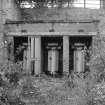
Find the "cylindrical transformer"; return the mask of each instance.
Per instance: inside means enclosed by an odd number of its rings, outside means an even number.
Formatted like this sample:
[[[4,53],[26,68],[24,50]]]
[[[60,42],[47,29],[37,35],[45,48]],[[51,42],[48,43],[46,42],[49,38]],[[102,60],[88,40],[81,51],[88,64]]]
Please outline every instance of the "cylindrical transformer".
[[[59,60],[58,62],[59,56],[59,51],[55,48],[57,47],[53,47],[49,50],[48,51],[48,70],[51,74],[55,74],[58,70],[58,64]]]
[[[74,51],[74,71],[80,73],[80,72],[84,72],[84,51],[82,47],[80,46],[76,46],[76,49]]]

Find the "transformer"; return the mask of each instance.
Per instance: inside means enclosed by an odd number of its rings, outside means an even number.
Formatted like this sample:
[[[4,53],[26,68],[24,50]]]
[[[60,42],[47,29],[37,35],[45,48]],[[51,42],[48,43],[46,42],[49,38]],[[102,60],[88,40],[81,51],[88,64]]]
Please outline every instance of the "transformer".
[[[75,72],[79,73],[84,72],[85,60],[84,48],[84,44],[80,43],[75,43],[74,46],[74,72]]]
[[[58,72],[59,66],[59,49],[60,49],[62,48],[57,45],[59,44],[53,43],[49,43],[47,47],[48,51],[48,72],[52,74],[56,74]]]

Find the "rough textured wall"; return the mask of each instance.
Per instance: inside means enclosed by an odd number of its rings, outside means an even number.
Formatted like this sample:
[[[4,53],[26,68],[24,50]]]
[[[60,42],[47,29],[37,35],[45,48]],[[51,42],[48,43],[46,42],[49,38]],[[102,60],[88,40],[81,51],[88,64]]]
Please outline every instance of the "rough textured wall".
[[[17,6],[14,1],[15,0],[0,0],[0,63],[4,62],[7,58],[7,53],[6,48],[5,44],[6,45],[5,41],[4,28],[4,23],[8,20],[15,20],[15,21],[20,19],[20,12]]]
[[[84,19],[88,19],[92,18],[94,14],[98,15],[100,12],[105,11],[100,9],[98,10],[91,9],[81,8],[68,8],[62,9],[64,8],[60,9],[45,9],[41,8],[39,9],[22,9],[22,15],[23,19],[30,20],[70,20],[74,19],[72,20]]]
[[[85,20],[89,20],[87,19],[94,20],[99,20],[100,22],[97,29],[99,29],[100,33],[100,34],[104,36],[105,32],[105,23],[104,25],[105,21],[105,10],[103,9],[96,10],[92,9],[76,8],[69,9],[71,8],[67,9],[57,9],[59,10],[55,9],[35,9],[37,10],[33,9],[26,9],[22,10],[25,11],[21,14],[23,14],[22,17],[23,20],[30,20],[28,21],[33,20],[66,20],[64,21],[68,20],[66,21],[73,20],[83,20],[81,19]]]
[[[15,1],[16,0],[2,0],[2,8],[4,15],[3,13],[4,23],[6,19],[7,20],[10,20],[15,21],[20,20],[21,16],[20,10],[18,6]]]
[[[96,25],[95,23],[96,31],[101,37],[101,38],[105,36],[105,10],[103,9],[96,10],[92,9],[76,8],[69,9],[71,8],[68,9],[25,9],[21,10],[22,12],[22,20],[30,21],[31,20],[37,20],[35,21],[40,20],[63,20],[67,21],[72,20],[97,20],[101,21]],[[4,17],[7,17],[2,19],[13,20],[20,20],[20,15],[17,14],[20,14],[18,10],[16,5],[14,4],[13,0],[6,0],[3,2],[5,5],[6,1],[8,2],[6,6],[2,6],[5,8],[2,10],[6,11],[4,13]],[[104,41],[102,41],[102,45],[100,44],[98,45],[102,46],[97,48],[97,45],[99,41],[96,41],[100,39],[98,36],[98,38],[94,38],[94,49],[95,55],[99,55],[100,54],[101,48],[105,47],[104,46]],[[104,56],[104,52],[102,55]],[[105,49],[102,49],[102,51],[103,50]]]
[[[18,24],[6,24],[6,28],[7,30],[5,31],[14,32],[22,32],[23,30],[27,33],[28,32],[32,32],[36,33],[40,32],[44,33],[42,32],[48,32],[52,29],[54,29],[55,32],[60,32],[58,33],[62,32],[66,32],[65,33],[69,32],[73,34],[78,34],[83,33],[78,31],[82,31],[87,34],[88,32],[92,33],[90,32],[96,32],[96,29],[94,23],[93,24],[90,20],[91,23],[77,23],[79,24],[75,23],[27,23],[23,24],[25,23],[21,24],[16,23]]]
[[[96,10],[92,9],[75,8],[73,8],[71,9],[48,9],[50,10],[46,9],[23,9],[22,12],[22,20],[30,21],[35,20],[35,21],[40,20],[62,20],[66,21],[73,20],[97,20],[101,21],[97,24],[94,24],[96,32],[97,32],[97,36],[94,39],[94,44],[93,42],[94,50],[93,48],[94,52],[94,57],[92,58],[96,59],[94,61],[95,64],[95,61],[97,65],[97,62],[98,61],[100,60],[100,62],[103,67],[104,54],[105,56],[104,52],[105,44],[103,36],[104,38],[105,36],[105,10],[103,9]],[[100,36],[102,40],[100,42]],[[100,59],[100,55],[101,55],[101,59]],[[97,58],[99,59],[97,61]],[[74,28],[76,28],[75,26]],[[87,27],[86,28],[87,30]]]

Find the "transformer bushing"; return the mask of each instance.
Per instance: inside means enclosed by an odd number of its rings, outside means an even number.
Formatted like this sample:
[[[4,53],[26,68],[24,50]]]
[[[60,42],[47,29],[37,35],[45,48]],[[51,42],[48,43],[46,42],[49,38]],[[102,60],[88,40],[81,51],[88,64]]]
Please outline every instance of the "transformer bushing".
[[[48,44],[47,48],[48,50],[48,72],[52,74],[56,74],[58,72],[59,64],[59,50],[62,48],[55,43],[51,44]]]
[[[84,54],[85,56],[84,51],[84,44],[80,43],[75,43],[73,47],[74,47],[74,72],[80,73],[85,71],[84,70],[85,60],[84,62],[85,59]]]

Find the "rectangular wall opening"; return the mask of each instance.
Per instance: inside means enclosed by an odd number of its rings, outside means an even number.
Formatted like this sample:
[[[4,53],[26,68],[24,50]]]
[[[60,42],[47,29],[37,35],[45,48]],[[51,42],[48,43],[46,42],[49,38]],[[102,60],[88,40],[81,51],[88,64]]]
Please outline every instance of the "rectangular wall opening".
[[[41,56],[42,60],[42,70],[45,74],[50,75],[62,75],[63,71],[63,46],[62,48],[63,42],[63,38],[61,37],[43,37],[41,38],[41,42],[42,46],[41,44],[42,48],[40,49],[42,49],[41,53],[42,57]]]
[[[73,36],[69,37],[69,69],[70,71],[68,72],[73,72],[71,71],[78,72],[82,72],[89,71],[89,66],[87,65],[90,59],[90,55],[91,57],[90,53],[92,49],[92,37],[88,36],[83,37],[85,36],[74,36],[72,37]]]
[[[17,37],[14,37],[14,58],[15,62],[22,61],[24,60],[24,56],[23,58],[24,54],[24,50],[28,49],[27,48],[28,42],[28,37],[22,37],[24,36],[19,37],[15,36]]]

